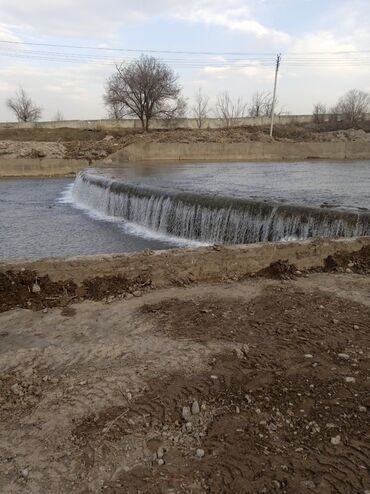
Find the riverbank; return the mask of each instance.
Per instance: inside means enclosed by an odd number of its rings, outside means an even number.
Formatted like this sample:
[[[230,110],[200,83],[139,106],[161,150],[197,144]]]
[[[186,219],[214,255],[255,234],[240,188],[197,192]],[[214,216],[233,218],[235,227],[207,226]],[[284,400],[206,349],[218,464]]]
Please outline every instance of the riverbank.
[[[61,176],[73,174],[90,165],[106,163],[110,164],[125,161],[153,160],[246,161],[324,159],[370,159],[370,134],[362,130],[354,130],[320,131],[317,127],[277,127],[275,136],[273,140],[264,128],[240,128],[186,130],[181,129],[144,132],[136,131],[117,131],[110,134],[101,130],[92,131],[73,129],[0,129],[0,177],[37,176]]]
[[[366,438],[367,391],[368,387],[369,256],[370,238],[250,246],[84,258],[10,262],[0,264],[3,312],[0,316],[0,426],[1,461],[0,466],[0,490],[11,493],[23,491],[72,493],[85,492],[190,492],[271,492],[281,488],[287,492],[366,492],[368,461]],[[345,479],[336,473],[346,471]],[[259,270],[258,276],[246,276]],[[321,266],[313,271],[305,268]]]

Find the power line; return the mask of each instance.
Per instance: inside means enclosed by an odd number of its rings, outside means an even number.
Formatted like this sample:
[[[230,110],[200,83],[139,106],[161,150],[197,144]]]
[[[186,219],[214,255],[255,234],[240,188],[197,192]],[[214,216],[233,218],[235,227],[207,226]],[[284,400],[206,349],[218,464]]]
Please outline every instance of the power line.
[[[156,50],[123,48],[101,47],[96,47],[76,45],[53,44],[49,43],[43,43],[27,42],[7,40],[0,40],[0,43],[15,45],[37,46],[52,47],[56,48],[89,50],[104,51],[127,52],[142,53],[180,54],[213,56],[217,55],[234,56],[274,56],[275,54],[271,52],[230,52],[200,51],[190,51],[168,50]],[[347,54],[370,53],[370,49],[364,50],[333,51],[321,52],[284,52],[283,55],[304,55],[309,54],[313,55],[334,54],[338,55],[341,54]]]

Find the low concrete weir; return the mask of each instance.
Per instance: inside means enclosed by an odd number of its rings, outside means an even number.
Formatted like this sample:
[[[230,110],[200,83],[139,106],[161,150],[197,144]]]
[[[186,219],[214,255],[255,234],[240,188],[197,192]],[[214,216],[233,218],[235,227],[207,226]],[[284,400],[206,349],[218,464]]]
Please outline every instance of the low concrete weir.
[[[79,204],[109,217],[117,217],[167,235],[208,243],[239,244],[297,239],[305,239],[313,237],[354,237],[370,235],[370,212],[352,212],[260,201],[255,201],[225,197],[158,189],[150,187],[128,185],[124,181],[95,174],[85,170],[77,176],[73,189],[73,198]]]

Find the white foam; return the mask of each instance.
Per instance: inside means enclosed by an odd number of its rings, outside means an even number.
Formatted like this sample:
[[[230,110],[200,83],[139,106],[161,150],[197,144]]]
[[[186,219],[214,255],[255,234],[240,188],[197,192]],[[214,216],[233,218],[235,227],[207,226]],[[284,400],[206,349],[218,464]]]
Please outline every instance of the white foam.
[[[156,240],[184,247],[201,247],[211,245],[208,243],[167,235],[158,231],[154,231],[141,225],[126,221],[120,217],[110,216],[81,203],[74,198],[73,193],[74,183],[68,185],[59,198],[57,202],[61,204],[69,204],[82,211],[90,217],[96,220],[110,222],[117,224],[122,231],[127,234],[147,239]]]

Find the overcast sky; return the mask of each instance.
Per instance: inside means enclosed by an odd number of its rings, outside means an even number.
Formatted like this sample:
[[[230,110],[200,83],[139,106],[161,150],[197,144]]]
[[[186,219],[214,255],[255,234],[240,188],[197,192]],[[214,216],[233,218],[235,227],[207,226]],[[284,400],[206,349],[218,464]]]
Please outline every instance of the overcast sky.
[[[283,53],[279,84],[279,103],[283,110],[292,113],[310,113],[315,102],[321,101],[331,106],[343,92],[355,87],[370,92],[370,0],[94,0],[0,0],[0,41],[139,50],[128,52],[62,48],[16,44],[0,43],[0,121],[14,120],[4,102],[21,85],[44,110],[43,119],[51,119],[59,109],[66,119],[104,118],[107,114],[102,101],[105,80],[114,69],[112,61],[136,56],[143,50],[190,52],[213,52],[206,56],[170,53],[156,54],[173,65],[180,78],[185,94],[190,100],[200,86],[214,101],[218,92],[228,89],[233,96],[242,96],[247,102],[256,90],[267,91],[272,89],[274,72],[273,53]],[[220,53],[244,53],[237,57]],[[332,52],[355,52],[341,55]]]

